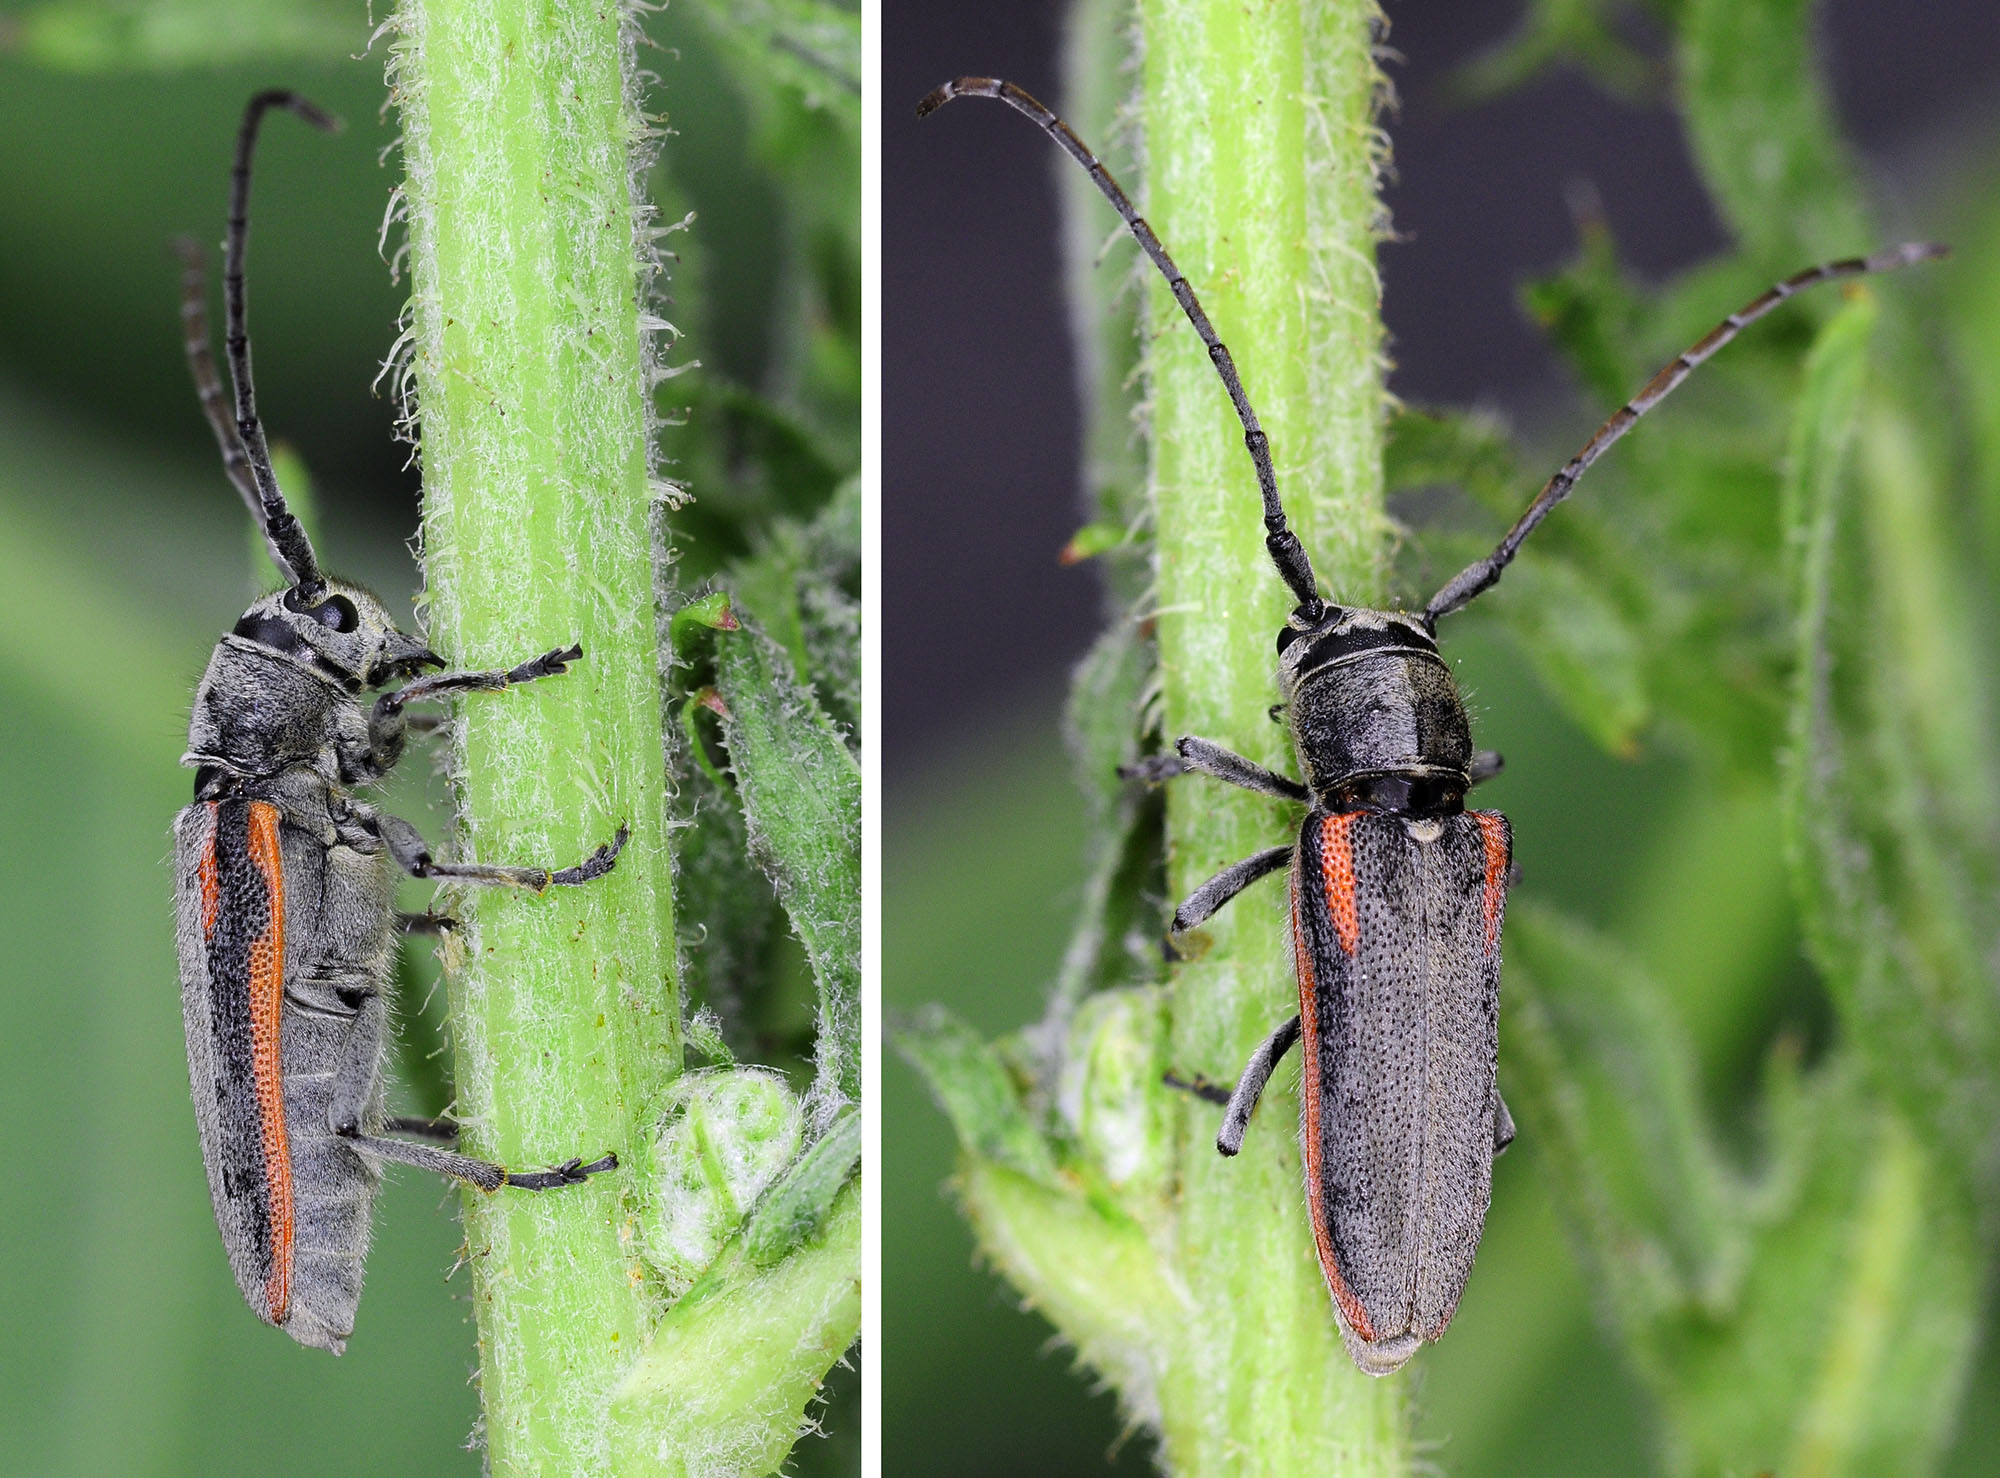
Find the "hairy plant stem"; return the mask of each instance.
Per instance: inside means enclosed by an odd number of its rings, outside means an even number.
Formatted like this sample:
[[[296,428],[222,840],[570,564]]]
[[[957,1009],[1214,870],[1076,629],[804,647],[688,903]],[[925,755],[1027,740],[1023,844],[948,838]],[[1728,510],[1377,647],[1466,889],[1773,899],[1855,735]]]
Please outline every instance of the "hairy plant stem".
[[[1313,554],[1322,585],[1342,601],[1372,601],[1378,593],[1384,545],[1379,287],[1373,264],[1378,222],[1374,0],[1141,0],[1148,216],[1205,302],[1264,421],[1293,525]],[[1190,1101],[1182,1114],[1179,1271],[1195,1311],[1187,1332],[1192,1373],[1179,1401],[1163,1391],[1165,1461],[1175,1473],[1402,1472],[1409,1466],[1403,1380],[1362,1376],[1344,1353],[1303,1214],[1290,1074],[1275,1078],[1240,1158],[1226,1161],[1213,1152],[1214,1109]],[[1271,642],[1289,603],[1265,551],[1251,464],[1207,357],[1162,289],[1152,296],[1153,485],[1158,531],[1157,602],[1164,733],[1211,736],[1276,769],[1290,768],[1283,731],[1265,713],[1273,698]],[[1207,925],[1213,947],[1177,973],[1172,990],[1171,1052],[1179,1069],[1230,1082],[1257,1041],[1296,1009],[1279,887],[1262,886]],[[1178,897],[1226,864],[1285,839],[1298,818],[1291,808],[1244,792],[1188,780],[1173,787],[1168,812],[1171,887]]]
[[[483,861],[570,865],[627,823],[632,836],[613,875],[582,888],[471,891],[451,906],[464,923],[449,984],[459,1100],[469,1152],[528,1167],[617,1150],[621,1170],[554,1193],[467,1194],[465,1216],[491,1471],[595,1474],[639,1467],[606,1412],[610,1391],[637,1353],[650,1314],[627,1223],[646,1184],[652,1112],[680,1063],[648,507],[647,396],[630,175],[640,124],[629,96],[622,10],[567,0],[526,8],[504,0],[407,0],[392,74],[404,129],[414,290],[413,373],[421,404],[430,639],[455,667],[505,667],[577,640],[585,653],[566,675],[460,703],[454,726],[461,854]]]

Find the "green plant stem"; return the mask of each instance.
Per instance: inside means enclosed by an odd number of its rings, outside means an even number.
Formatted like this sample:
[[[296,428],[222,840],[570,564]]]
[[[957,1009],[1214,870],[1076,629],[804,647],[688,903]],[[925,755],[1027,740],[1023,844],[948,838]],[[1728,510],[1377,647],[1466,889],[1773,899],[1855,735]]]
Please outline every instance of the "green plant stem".
[[[606,1414],[608,1396],[640,1345],[649,1309],[625,1222],[643,1185],[653,1109],[680,1062],[648,506],[647,405],[630,174],[640,123],[629,97],[621,9],[564,0],[526,8],[505,0],[408,0],[393,71],[405,134],[414,289],[413,368],[421,406],[430,639],[457,667],[504,667],[577,640],[586,654],[566,675],[461,703],[454,728],[461,853],[484,861],[570,865],[627,823],[632,835],[614,874],[589,886],[531,893],[481,889],[452,905],[465,924],[449,983],[459,1099],[469,1152],[529,1166],[617,1150],[622,1170],[553,1194],[467,1194],[466,1221],[490,1465],[494,1473],[594,1473],[634,1468]]]
[[[1371,601],[1377,595],[1383,548],[1379,291],[1373,263],[1377,223],[1373,0],[1241,4],[1239,0],[1146,0],[1142,5],[1148,214],[1229,344],[1269,436],[1286,505],[1327,589],[1345,601]],[[1275,1079],[1241,1157],[1226,1161],[1212,1152],[1213,1108],[1184,1108],[1178,1267],[1195,1311],[1183,1346],[1199,1399],[1165,1406],[1163,1432],[1167,1465],[1177,1473],[1393,1472],[1408,1467],[1404,1381],[1361,1376],[1344,1352],[1301,1208],[1293,1094]],[[1162,290],[1154,291],[1152,371],[1160,658],[1166,735],[1208,735],[1278,769],[1288,766],[1283,731],[1265,715],[1273,698],[1271,642],[1289,599],[1265,552],[1252,467],[1207,357]],[[1172,984],[1172,1050],[1177,1068],[1229,1082],[1256,1043],[1296,1008],[1278,889],[1269,885],[1245,896],[1208,926],[1214,944]],[[1297,817],[1277,802],[1214,786],[1179,785],[1169,798],[1170,881],[1179,897],[1222,866],[1286,838]]]

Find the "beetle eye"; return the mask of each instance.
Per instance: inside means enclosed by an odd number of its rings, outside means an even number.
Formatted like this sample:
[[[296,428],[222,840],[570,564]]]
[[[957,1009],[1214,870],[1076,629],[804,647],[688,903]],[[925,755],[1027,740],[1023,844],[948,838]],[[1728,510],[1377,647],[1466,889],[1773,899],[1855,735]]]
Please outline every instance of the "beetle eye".
[[[344,596],[334,595],[311,610],[309,614],[320,623],[333,631],[342,633],[354,631],[358,624],[358,613],[353,603]]]
[[[1297,629],[1288,624],[1279,630],[1276,639],[1276,650],[1278,654],[1283,654],[1287,649],[1301,634]]]

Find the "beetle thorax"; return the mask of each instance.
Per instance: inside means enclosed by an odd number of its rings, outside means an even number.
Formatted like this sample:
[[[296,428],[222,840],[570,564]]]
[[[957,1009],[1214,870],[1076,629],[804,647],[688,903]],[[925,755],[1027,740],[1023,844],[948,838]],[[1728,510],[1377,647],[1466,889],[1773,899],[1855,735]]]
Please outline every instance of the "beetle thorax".
[[[1364,809],[1449,813],[1461,809],[1471,757],[1469,724],[1450,672],[1419,614],[1329,607],[1314,621],[1296,614],[1279,635],[1279,681],[1305,781],[1319,803],[1335,810]]]

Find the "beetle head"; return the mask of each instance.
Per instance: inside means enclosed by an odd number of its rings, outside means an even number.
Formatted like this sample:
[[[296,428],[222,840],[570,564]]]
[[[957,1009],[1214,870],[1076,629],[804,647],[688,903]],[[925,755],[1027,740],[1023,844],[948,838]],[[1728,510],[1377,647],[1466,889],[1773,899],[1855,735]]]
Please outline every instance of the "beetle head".
[[[1280,687],[1289,701],[1302,677],[1333,662],[1368,651],[1414,649],[1435,655],[1436,641],[1422,614],[1397,611],[1379,611],[1324,603],[1317,611],[1305,606],[1297,607],[1276,635]]]
[[[231,634],[295,658],[351,688],[374,687],[442,662],[420,639],[402,632],[380,602],[365,589],[329,578],[308,602],[297,585],[253,603],[234,627]]]

